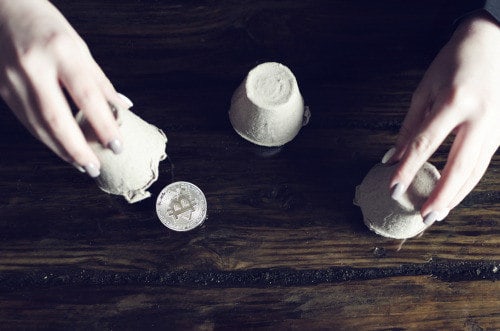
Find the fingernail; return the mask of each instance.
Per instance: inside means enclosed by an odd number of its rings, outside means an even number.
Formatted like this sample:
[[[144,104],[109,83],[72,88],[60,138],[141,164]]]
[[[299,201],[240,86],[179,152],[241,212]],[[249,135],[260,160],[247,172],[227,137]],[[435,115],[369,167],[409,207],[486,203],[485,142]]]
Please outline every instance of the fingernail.
[[[84,168],[86,172],[90,177],[95,178],[99,176],[100,174],[99,169],[92,163],[88,163]]]
[[[120,140],[118,139],[113,139],[108,143],[107,147],[113,151],[115,155],[116,154],[120,154],[123,150],[123,146]]]
[[[394,200],[398,200],[401,198],[405,191],[405,187],[403,184],[399,183],[398,183],[393,186],[392,194],[391,192],[391,198]]]
[[[423,221],[424,224],[429,226],[433,224],[433,223],[439,219],[439,213],[435,211],[433,211],[426,216],[425,217]]]
[[[72,163],[72,164],[76,169],[82,173],[85,173],[85,169],[81,166],[76,163]]]
[[[447,209],[443,210],[443,211],[439,213],[439,217],[435,220],[438,221],[439,221],[439,222],[445,219],[448,215],[450,211],[450,209]]]
[[[383,164],[385,164],[394,156],[396,149],[393,147],[389,149],[384,155],[381,162]]]
[[[134,106],[132,102],[129,98],[124,95],[120,93],[117,94],[122,98],[122,100],[127,104],[129,108]]]

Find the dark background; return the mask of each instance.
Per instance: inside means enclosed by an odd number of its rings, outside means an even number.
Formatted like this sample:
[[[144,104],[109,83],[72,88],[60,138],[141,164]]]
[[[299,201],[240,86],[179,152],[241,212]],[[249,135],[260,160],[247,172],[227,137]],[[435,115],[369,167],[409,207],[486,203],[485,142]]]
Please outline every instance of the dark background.
[[[123,198],[102,193],[92,180],[54,156],[16,121],[3,102],[0,106],[0,318],[5,328],[123,329],[166,328],[211,329],[259,328],[368,329],[446,329],[491,330],[500,328],[499,297],[500,258],[498,221],[500,213],[499,177],[500,159],[496,155],[479,186],[443,222],[435,225],[420,238],[408,240],[398,252],[400,242],[376,236],[364,226],[360,210],[352,204],[355,186],[393,143],[412,94],[429,63],[452,33],[454,19],[466,11],[467,1],[99,1],[53,1],[88,43],[95,57],[117,89],[134,101],[134,112],[167,132],[167,152],[172,162],[162,162],[160,180],[152,186],[153,198],[129,206]],[[273,157],[239,137],[232,129],[227,116],[231,95],[252,67],[267,60],[285,63],[296,75],[302,93],[312,112],[311,123]],[[175,233],[162,226],[155,213],[156,194],[168,183],[180,180],[191,181],[203,190],[208,200],[208,218],[202,227],[187,233]],[[430,160],[442,169],[450,145],[449,139]]]

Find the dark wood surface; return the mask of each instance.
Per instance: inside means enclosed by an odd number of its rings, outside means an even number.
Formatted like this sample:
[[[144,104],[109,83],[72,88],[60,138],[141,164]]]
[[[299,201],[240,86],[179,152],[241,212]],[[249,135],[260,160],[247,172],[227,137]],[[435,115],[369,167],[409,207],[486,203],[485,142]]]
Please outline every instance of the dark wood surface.
[[[497,153],[480,184],[445,221],[434,226],[421,237],[409,240],[397,251],[400,242],[376,236],[364,227],[360,210],[352,204],[355,186],[393,143],[413,91],[426,68],[447,37],[462,2],[436,1],[141,1],[53,1],[86,40],[98,61],[120,91],[134,100],[136,113],[166,131],[169,141],[166,149],[172,163],[162,162],[160,179],[152,188],[154,198],[129,206],[122,198],[101,193],[93,181],[58,159],[25,131],[2,103],[0,109],[0,328],[85,329],[233,329],[244,328],[382,330],[430,329],[477,330],[500,329],[500,245],[499,232],[500,204],[500,159]],[[279,61],[289,66],[297,77],[303,95],[312,112],[311,122],[293,141],[272,157],[241,138],[232,130],[227,115],[231,95],[251,67],[263,61]],[[176,180],[192,181],[206,193],[209,217],[202,227],[187,233],[175,233],[165,228],[155,216],[155,197],[164,185]],[[448,140],[431,159],[441,169],[451,144]]]

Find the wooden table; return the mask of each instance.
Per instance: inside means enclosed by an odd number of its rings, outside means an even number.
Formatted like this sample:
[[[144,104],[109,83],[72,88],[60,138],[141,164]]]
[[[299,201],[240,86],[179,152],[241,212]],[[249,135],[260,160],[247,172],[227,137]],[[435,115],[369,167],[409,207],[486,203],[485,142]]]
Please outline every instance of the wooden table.
[[[96,58],[118,89],[133,100],[135,113],[165,130],[169,140],[167,150],[173,165],[162,162],[160,179],[152,188],[155,197],[132,205],[100,191],[92,180],[61,161],[27,133],[2,103],[0,114],[0,328],[83,329],[291,329],[402,330],[406,329],[487,330],[500,329],[500,251],[499,244],[500,194],[500,159],[497,153],[480,184],[444,222],[435,225],[420,238],[408,240],[398,252],[400,242],[376,236],[364,226],[360,210],[352,204],[354,188],[393,143],[412,94],[428,64],[449,35],[459,2],[447,1],[256,1],[108,1],[53,1],[86,40]],[[234,133],[227,116],[231,95],[251,67],[265,61],[279,61],[290,67],[297,77],[303,95],[312,112],[311,122],[293,141],[271,157]],[[202,227],[187,233],[172,233],[160,223],[155,214],[156,195],[167,183],[180,180],[192,181],[206,193],[209,217]],[[451,144],[448,140],[430,160],[442,169]]]

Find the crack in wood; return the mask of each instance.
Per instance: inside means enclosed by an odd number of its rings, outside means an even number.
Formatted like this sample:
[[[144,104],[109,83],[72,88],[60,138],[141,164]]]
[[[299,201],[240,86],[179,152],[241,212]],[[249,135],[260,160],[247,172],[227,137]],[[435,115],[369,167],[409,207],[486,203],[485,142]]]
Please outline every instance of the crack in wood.
[[[69,269],[65,268],[44,270],[32,270],[25,272],[0,272],[0,292],[7,292],[28,289],[70,285],[104,286],[109,285],[136,285],[222,288],[241,287],[288,287],[378,279],[391,277],[414,276],[430,276],[446,282],[473,281],[487,280],[494,281],[500,280],[499,261],[469,261],[433,260],[423,264],[403,264],[398,267],[374,268],[334,267],[324,269],[306,270],[296,270],[287,268],[253,269],[238,271],[227,271],[213,270],[209,271],[193,270],[172,271],[164,270],[154,270],[130,272],[118,272],[90,269]]]

